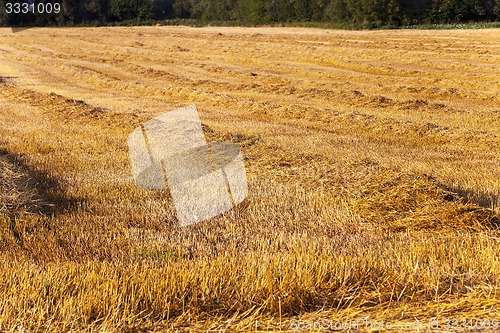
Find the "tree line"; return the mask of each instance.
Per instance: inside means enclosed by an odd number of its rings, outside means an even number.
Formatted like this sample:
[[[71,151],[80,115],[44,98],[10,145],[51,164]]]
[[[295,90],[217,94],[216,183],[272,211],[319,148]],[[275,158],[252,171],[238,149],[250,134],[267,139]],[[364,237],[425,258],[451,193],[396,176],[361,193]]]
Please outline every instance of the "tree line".
[[[500,0],[42,0],[38,1],[28,0],[0,0],[0,26],[30,25],[37,26],[99,25],[114,24],[122,22],[141,24],[157,21],[180,19],[191,19],[202,23],[215,22],[224,22],[228,24],[240,24],[253,25],[298,22],[323,22],[349,24],[354,27],[394,27],[421,24],[436,23],[491,22],[500,20]],[[61,10],[57,13],[44,13],[8,14],[5,8],[7,3],[27,3],[61,3]]]

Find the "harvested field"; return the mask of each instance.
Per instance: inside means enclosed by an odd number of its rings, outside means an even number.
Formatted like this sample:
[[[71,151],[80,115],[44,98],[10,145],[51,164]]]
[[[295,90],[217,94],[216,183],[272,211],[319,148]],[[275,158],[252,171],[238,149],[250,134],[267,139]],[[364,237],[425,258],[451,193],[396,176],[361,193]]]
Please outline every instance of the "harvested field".
[[[493,331],[492,320],[500,320],[500,70],[500,34],[498,30],[380,31],[339,31],[291,28],[256,28],[118,27],[98,28],[30,29],[15,34],[0,28],[0,331],[168,331],[293,331],[315,321],[346,322],[359,319],[407,323],[438,321],[441,332],[485,324],[485,331]],[[179,227],[168,191],[146,191],[133,184],[126,139],[132,129],[165,111],[196,103],[207,139],[237,143],[243,151],[250,189],[249,197],[235,210],[186,228]],[[408,326],[401,331],[423,331],[422,327]],[[375,330],[365,324],[360,331]]]

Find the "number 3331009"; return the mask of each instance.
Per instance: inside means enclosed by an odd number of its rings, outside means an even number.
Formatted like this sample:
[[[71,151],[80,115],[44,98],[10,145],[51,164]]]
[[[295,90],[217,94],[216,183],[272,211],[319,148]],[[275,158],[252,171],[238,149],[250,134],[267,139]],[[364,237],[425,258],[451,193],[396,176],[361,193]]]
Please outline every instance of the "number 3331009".
[[[39,3],[37,4],[25,2],[26,3],[6,3],[5,5],[7,14],[28,14],[26,13],[43,14],[60,13],[61,9],[61,4],[57,3],[51,4],[53,3]]]

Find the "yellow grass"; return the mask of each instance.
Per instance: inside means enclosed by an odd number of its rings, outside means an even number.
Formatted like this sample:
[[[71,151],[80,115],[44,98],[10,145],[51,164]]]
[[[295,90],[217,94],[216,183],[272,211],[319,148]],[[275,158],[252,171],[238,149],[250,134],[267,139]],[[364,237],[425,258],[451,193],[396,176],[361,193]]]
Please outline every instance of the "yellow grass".
[[[447,331],[446,318],[500,320],[500,247],[498,230],[500,207],[500,32],[496,30],[354,32],[279,28],[221,28],[143,27],[119,28],[29,29],[14,35],[5,28],[0,33],[0,331],[18,331],[293,331],[295,320],[343,322],[362,319],[409,322],[440,320],[439,331]],[[127,151],[127,136],[133,128],[161,113],[193,103],[197,104],[207,139],[238,143],[243,150],[251,194],[237,209],[187,228],[180,228],[167,192],[142,190],[133,183]]]

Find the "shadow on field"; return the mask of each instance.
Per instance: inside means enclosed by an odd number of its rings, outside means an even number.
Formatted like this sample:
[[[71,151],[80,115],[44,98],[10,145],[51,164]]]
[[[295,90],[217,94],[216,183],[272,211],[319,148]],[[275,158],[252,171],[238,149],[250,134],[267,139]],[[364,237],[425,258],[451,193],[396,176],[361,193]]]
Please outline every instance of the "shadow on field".
[[[447,186],[441,183],[440,186],[449,193],[444,199],[451,202],[456,201],[462,202],[467,206],[466,211],[473,212],[480,217],[483,223],[486,222],[491,227],[496,228],[500,228],[500,214],[494,212],[499,199],[499,194],[491,192],[475,191],[469,188],[464,188],[457,186]]]
[[[489,209],[494,209],[497,204],[500,197],[499,193],[487,192],[479,191],[475,191],[469,188],[465,188],[454,186],[448,186],[441,184],[442,188],[447,191],[454,193],[460,198],[461,198],[466,202],[470,202],[475,204],[481,207]]]
[[[63,184],[59,181],[50,176],[45,172],[37,170],[27,165],[26,161],[22,158],[11,153],[0,147],[0,213],[6,213],[7,217],[12,217],[21,212],[26,212],[45,215],[54,215],[74,208],[81,200],[64,195],[65,191]]]
[[[0,76],[0,84],[5,85],[11,83],[13,83],[13,80],[18,77],[10,76]]]

